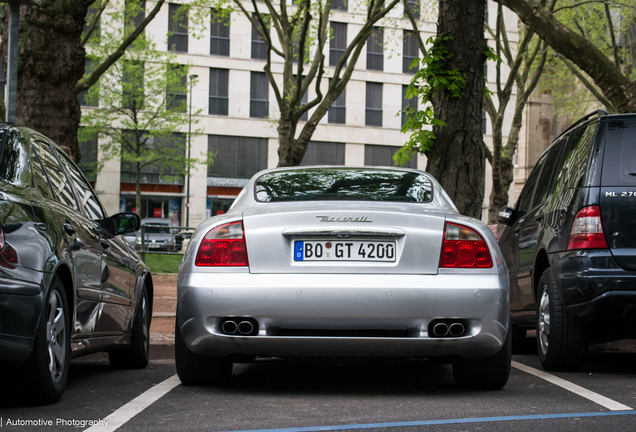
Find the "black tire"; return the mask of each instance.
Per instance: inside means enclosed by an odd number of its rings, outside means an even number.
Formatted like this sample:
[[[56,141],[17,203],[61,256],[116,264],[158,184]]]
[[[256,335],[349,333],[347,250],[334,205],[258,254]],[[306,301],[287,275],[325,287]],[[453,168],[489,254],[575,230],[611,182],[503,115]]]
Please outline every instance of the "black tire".
[[[111,367],[118,369],[143,369],[148,365],[149,359],[149,347],[151,314],[147,291],[144,283],[133,321],[131,333],[131,343],[127,348],[109,351],[109,360]]]
[[[511,344],[512,333],[509,329],[506,339],[500,351],[493,355],[486,357],[479,358],[459,359],[453,362],[453,373],[456,384],[465,388],[483,390],[498,390],[503,388],[506,384],[509,377],[511,365]]]
[[[186,346],[182,338],[177,316],[175,327],[175,353],[176,367],[179,378],[184,385],[191,386],[203,385],[214,386],[225,384],[229,381],[232,373],[233,363],[227,359],[204,356],[191,352]]]
[[[585,325],[568,313],[558,291],[552,270],[548,267],[541,276],[537,293],[537,348],[540,362],[545,370],[552,371],[573,371],[581,369],[586,359],[588,348],[588,335]]]
[[[49,290],[45,298],[42,312],[35,335],[33,350],[26,362],[22,367],[26,381],[25,389],[30,399],[36,403],[47,404],[56,402],[63,395],[68,378],[70,359],[70,317],[67,299],[60,277],[54,276]]]

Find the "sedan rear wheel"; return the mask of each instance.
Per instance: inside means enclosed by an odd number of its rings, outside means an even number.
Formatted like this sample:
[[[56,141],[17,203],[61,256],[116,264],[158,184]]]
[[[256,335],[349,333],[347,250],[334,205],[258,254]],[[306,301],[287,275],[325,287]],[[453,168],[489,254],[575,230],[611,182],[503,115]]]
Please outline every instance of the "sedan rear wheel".
[[[568,313],[558,291],[552,269],[548,268],[543,273],[540,279],[537,295],[538,310],[537,315],[537,344],[539,359],[544,369],[551,371],[567,371],[578,370],[583,366],[587,353],[588,343],[587,332],[584,324]]]
[[[491,356],[480,358],[458,359],[453,364],[453,373],[455,381],[459,386],[466,388],[484,390],[499,390],[505,386],[509,378],[511,363],[511,344],[512,333],[509,329],[506,339],[499,352]]]
[[[175,356],[177,373],[182,383],[187,386],[196,385],[220,385],[228,382],[232,373],[233,363],[227,359],[210,357],[191,352],[184,343],[179,326],[179,320],[177,316],[175,328]]]
[[[24,366],[25,377],[30,381],[25,387],[36,401],[45,404],[56,402],[60,398],[64,391],[68,377],[70,356],[70,324],[69,311],[63,285],[58,277],[55,275],[46,299],[35,337],[33,351]]]

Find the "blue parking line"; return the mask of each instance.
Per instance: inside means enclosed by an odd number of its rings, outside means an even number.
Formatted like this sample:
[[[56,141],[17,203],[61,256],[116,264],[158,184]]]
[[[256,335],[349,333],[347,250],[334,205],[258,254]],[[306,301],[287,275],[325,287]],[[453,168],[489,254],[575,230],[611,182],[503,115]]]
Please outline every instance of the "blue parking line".
[[[400,427],[435,425],[456,424],[524,420],[556,419],[565,418],[588,417],[619,416],[626,415],[636,415],[636,411],[631,410],[629,411],[619,411],[597,412],[529,415],[492,417],[451,419],[397,422],[341,425],[270,429],[243,430],[237,431],[226,431],[229,432],[310,432],[361,429]]]

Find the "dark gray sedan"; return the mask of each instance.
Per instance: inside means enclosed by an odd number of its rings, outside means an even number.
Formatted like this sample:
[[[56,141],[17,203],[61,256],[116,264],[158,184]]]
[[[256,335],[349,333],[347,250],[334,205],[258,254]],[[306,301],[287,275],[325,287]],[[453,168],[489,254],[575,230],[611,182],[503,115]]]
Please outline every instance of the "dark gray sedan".
[[[3,125],[0,129],[0,361],[3,367],[17,368],[32,398],[43,403],[51,403],[60,398],[66,385],[70,358],[100,351],[108,351],[111,365],[118,368],[144,368],[148,362],[153,286],[150,272],[133,249],[121,236],[136,231],[140,225],[140,217],[131,213],[123,213],[108,217],[90,185],[77,167],[58,146],[42,135],[26,128]]]

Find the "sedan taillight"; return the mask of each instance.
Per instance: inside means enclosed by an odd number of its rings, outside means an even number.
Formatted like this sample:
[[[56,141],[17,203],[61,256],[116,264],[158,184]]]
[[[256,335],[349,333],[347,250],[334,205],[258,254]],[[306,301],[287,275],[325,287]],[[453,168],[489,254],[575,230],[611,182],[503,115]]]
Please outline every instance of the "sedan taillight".
[[[604,249],[608,247],[606,242],[601,219],[600,206],[587,206],[579,210],[573,222],[568,242],[567,250],[586,249]]]
[[[242,222],[239,221],[219,226],[209,231],[201,243],[198,250],[195,262],[196,266],[248,266],[248,261],[243,226]]]
[[[482,236],[472,229],[461,225],[446,222],[444,230],[444,236],[439,265],[440,268],[491,268],[493,265],[489,248]]]

